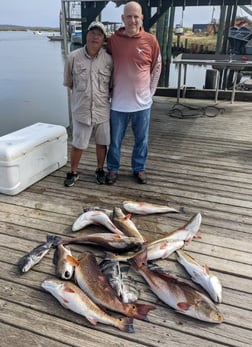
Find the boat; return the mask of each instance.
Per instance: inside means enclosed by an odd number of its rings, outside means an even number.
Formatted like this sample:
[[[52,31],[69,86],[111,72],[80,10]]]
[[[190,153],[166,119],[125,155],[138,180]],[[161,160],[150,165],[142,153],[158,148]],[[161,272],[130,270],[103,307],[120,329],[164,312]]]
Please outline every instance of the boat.
[[[63,40],[63,36],[59,35],[52,34],[54,35],[49,35],[47,36],[50,41],[62,41]]]
[[[72,26],[71,41],[72,44],[81,45],[82,43],[82,28],[80,24],[76,25],[74,25]]]

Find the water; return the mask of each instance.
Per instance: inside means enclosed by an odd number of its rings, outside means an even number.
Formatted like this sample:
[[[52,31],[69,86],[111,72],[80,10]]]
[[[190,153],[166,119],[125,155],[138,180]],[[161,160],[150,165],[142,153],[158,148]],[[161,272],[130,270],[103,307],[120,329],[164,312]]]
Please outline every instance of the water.
[[[0,136],[1,136],[37,122],[41,122],[61,125],[65,126],[69,126],[69,118],[67,96],[67,88],[63,86],[63,80],[64,58],[61,46],[61,42],[51,42],[47,37],[48,33],[43,31],[41,35],[34,35],[32,31],[22,32],[0,32]]]
[[[22,32],[0,32],[0,136],[1,136],[37,122],[41,122],[62,125],[67,127],[69,124],[69,117],[67,97],[67,90],[63,85],[64,55],[62,49],[62,43],[58,41],[52,42],[47,37],[48,33],[43,31],[41,35],[34,35],[32,31]],[[205,79],[205,68],[193,66],[188,66],[187,73],[187,84],[199,88],[203,87]],[[178,67],[171,63],[169,87],[177,87]]]

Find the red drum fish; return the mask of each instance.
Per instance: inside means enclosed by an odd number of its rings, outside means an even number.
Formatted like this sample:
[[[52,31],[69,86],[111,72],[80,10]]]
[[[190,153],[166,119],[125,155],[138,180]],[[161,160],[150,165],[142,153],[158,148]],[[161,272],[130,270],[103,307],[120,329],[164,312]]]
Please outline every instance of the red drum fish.
[[[165,273],[157,272],[149,269],[147,265],[147,249],[144,247],[142,252],[132,259],[130,261],[133,267],[145,280],[154,294],[161,300],[178,312],[206,322],[215,323],[219,323],[223,322],[224,318],[223,314],[218,309],[216,306],[208,297],[191,286],[187,282],[181,281],[175,277]]]
[[[97,304],[102,307],[108,308],[113,311],[121,313],[129,317],[135,318],[143,320],[147,320],[147,313],[151,310],[155,308],[153,305],[141,304],[124,304],[116,294],[114,290],[109,283],[108,279],[101,271],[97,262],[94,254],[89,252],[85,252],[78,260],[72,257],[68,256],[68,261],[75,266],[75,279],[78,284],[83,291]]]
[[[73,274],[74,270],[74,269],[73,265],[69,264],[66,259],[67,255],[72,255],[70,249],[66,247],[65,247],[61,244],[60,244],[56,246],[53,261],[56,267],[56,274],[59,278],[67,280],[70,280]]]
[[[181,240],[188,243],[189,242],[194,238],[197,237],[196,235],[200,228],[202,217],[200,213],[196,213],[183,227],[181,227],[167,234],[165,237],[152,242],[154,244],[155,242],[160,243],[160,241]]]
[[[97,210],[92,210],[82,213],[73,224],[72,229],[73,232],[78,231],[82,229],[91,224],[102,225],[111,231],[111,232],[123,235],[123,232],[117,228],[111,220],[104,212]]]
[[[222,299],[222,286],[217,276],[211,273],[207,265],[202,266],[193,258],[188,254],[181,250],[176,252],[178,256],[178,261],[185,269],[190,275],[192,280],[202,286],[208,293],[214,302],[221,303]]]
[[[124,234],[130,237],[135,237],[139,239],[139,240],[143,242],[145,241],[143,237],[132,220],[131,219],[131,215],[129,214],[125,215],[121,209],[122,208],[114,207],[113,212],[113,219],[112,217],[113,222],[118,228],[124,232]]]
[[[148,261],[160,259],[164,259],[171,255],[174,251],[179,249],[183,247],[184,245],[184,241],[182,240],[165,240],[161,239],[160,242],[156,241],[148,243],[145,243],[145,244],[147,248],[147,259]],[[117,254],[110,252],[105,252],[105,254],[104,258],[108,260],[115,261],[127,261],[132,258],[136,256],[137,254],[141,252],[141,250],[137,251],[132,251],[125,253],[121,254]]]
[[[128,212],[136,214],[144,215],[160,213],[179,213],[183,212],[183,209],[179,209],[179,210],[173,207],[166,205],[161,205],[144,202],[128,201],[124,201],[123,204],[123,208]]]
[[[123,331],[132,333],[134,332],[133,323],[133,319],[128,317],[118,318],[114,317],[110,315],[105,312],[90,299],[81,289],[71,282],[67,281],[62,281],[55,279],[46,280],[41,284],[42,288],[51,293],[60,303],[63,307],[85,317],[91,324],[95,325],[99,322],[104,324],[111,325]]]

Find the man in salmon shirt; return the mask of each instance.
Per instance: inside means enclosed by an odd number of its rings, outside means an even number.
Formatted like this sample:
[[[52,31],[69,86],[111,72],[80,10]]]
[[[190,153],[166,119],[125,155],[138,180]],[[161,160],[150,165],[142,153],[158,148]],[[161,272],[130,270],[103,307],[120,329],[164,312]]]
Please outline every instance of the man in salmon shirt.
[[[122,15],[122,19],[124,26],[116,31],[109,39],[107,49],[112,56],[114,64],[113,79],[113,88],[110,120],[111,132],[111,141],[107,157],[107,165],[108,173],[106,177],[107,184],[113,184],[117,181],[120,164],[120,159],[121,145],[126,132],[127,127],[130,121],[135,141],[132,153],[131,162],[132,172],[138,183],[143,184],[147,183],[145,172],[145,165],[148,153],[148,142],[149,128],[152,99],[157,87],[161,71],[161,58],[159,45],[155,36],[149,33],[145,32],[142,26],[143,16],[141,7],[137,2],[131,1],[126,4]]]

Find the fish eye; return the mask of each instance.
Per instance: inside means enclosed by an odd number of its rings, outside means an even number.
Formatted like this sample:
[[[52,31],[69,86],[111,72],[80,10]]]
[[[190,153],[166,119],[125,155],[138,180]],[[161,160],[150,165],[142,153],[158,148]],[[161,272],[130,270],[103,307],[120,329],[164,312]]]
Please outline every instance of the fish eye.
[[[69,279],[71,276],[70,272],[68,271],[67,270],[64,274],[64,277],[67,279]]]

